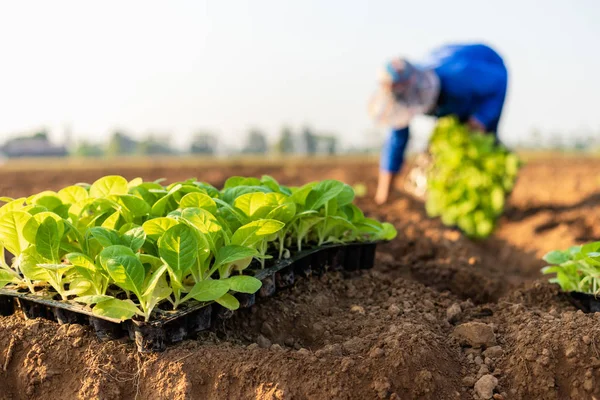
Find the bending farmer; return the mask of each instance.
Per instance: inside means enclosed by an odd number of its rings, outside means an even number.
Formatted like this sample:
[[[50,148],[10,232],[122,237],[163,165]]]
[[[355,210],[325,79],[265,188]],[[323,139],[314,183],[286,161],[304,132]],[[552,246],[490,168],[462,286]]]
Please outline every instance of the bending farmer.
[[[382,150],[378,186],[375,199],[378,204],[386,203],[395,177],[403,164],[405,152],[409,137],[409,123],[415,115],[422,114],[440,117],[454,114],[461,122],[466,123],[474,130],[496,134],[505,98],[507,86],[507,70],[501,57],[491,48],[481,44],[447,45],[432,52],[421,62],[413,63],[401,58],[395,59],[386,65],[379,78],[380,87],[370,104],[370,113],[378,121],[391,127],[388,138]]]

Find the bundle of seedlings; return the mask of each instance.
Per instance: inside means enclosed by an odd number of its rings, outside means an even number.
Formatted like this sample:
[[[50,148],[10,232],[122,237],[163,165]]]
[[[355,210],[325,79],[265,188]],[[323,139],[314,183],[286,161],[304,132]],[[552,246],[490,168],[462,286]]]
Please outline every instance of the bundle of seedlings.
[[[475,132],[471,132],[467,126],[459,123],[456,118],[448,117],[439,120],[430,141],[429,152],[431,159],[427,172],[427,187],[426,210],[430,217],[441,217],[442,222],[448,226],[456,226],[471,238],[486,238],[494,231],[498,217],[503,213],[506,199],[514,187],[520,164],[518,157],[496,141],[495,135]]]

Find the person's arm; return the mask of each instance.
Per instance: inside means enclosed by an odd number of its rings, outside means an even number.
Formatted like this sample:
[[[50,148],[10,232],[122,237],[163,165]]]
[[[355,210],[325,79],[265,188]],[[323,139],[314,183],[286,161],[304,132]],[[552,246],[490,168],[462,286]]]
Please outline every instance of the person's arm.
[[[375,200],[377,204],[384,204],[387,200],[395,177],[401,168],[404,161],[404,156],[409,138],[409,127],[399,129],[391,129],[391,130],[382,150],[380,162],[380,170],[377,190]]]
[[[499,89],[497,92],[482,99],[482,100],[475,111],[472,115],[469,121],[470,128],[484,132],[494,132],[497,128],[497,123],[502,112],[505,98],[505,90]]]
[[[507,74],[506,70],[503,66],[480,63],[473,63],[469,68],[469,72],[474,76],[479,76],[477,80],[472,82],[473,86],[473,92],[480,101],[470,118],[469,123],[472,129],[487,132],[495,131],[497,127],[497,123],[500,118],[504,104],[507,86]]]
[[[486,126],[481,123],[478,119],[473,116],[472,115],[467,122],[467,124],[471,131],[481,132],[482,133],[486,133],[487,129]]]

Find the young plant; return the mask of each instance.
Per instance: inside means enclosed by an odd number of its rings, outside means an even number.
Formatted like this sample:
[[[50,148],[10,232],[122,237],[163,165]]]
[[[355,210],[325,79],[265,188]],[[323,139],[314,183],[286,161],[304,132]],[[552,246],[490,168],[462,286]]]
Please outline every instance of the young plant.
[[[576,291],[596,295],[600,294],[600,242],[593,242],[580,246],[574,246],[564,251],[555,250],[548,253],[543,258],[549,265],[542,269],[542,274],[555,274],[555,277],[548,281],[559,284],[564,291]]]
[[[161,237],[158,241],[158,248],[160,257],[167,267],[167,270],[169,274],[171,287],[174,295],[173,307],[176,309],[180,304],[182,291],[187,291],[184,285],[184,280],[196,263],[198,255],[198,241],[192,228],[185,224],[181,223],[169,228]]]
[[[143,316],[146,321],[148,321],[154,308],[160,301],[168,298],[172,291],[164,278],[168,268],[166,264],[149,274],[148,275],[140,260],[130,248],[120,245],[114,245],[106,248],[99,255],[101,264],[110,276],[113,283],[122,289],[135,295],[137,300],[137,305],[132,299],[122,300],[108,295],[96,295],[80,297],[75,300],[87,304],[95,304],[93,312],[98,315],[122,320],[131,318],[135,315]]]

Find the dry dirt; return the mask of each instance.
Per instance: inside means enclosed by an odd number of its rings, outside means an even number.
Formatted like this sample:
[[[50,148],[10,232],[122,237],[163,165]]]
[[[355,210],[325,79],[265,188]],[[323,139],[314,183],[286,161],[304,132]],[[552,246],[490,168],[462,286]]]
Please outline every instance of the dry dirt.
[[[568,303],[556,288],[540,277],[541,256],[549,250],[600,238],[600,159],[561,159],[531,161],[524,169],[495,237],[476,243],[424,216],[423,205],[398,190],[388,206],[375,208],[368,197],[358,201],[371,214],[395,223],[399,238],[379,248],[375,269],[344,276],[333,274],[298,282],[296,286],[237,314],[222,325],[194,340],[177,345],[160,354],[139,355],[131,342],[99,342],[88,328],[77,325],[65,326],[42,320],[26,320],[20,315],[0,318],[0,399],[134,399],[414,399],[481,399],[600,399],[600,314],[583,314]],[[172,180],[194,176],[218,185],[230,174],[259,175],[266,172],[291,185],[332,176],[350,183],[366,182],[372,192],[376,167],[373,163],[274,167],[232,165],[227,168],[157,168],[142,170],[111,168],[65,172],[36,170],[17,174],[0,170],[0,194],[16,196],[96,178],[109,172],[154,179],[164,176]]]

